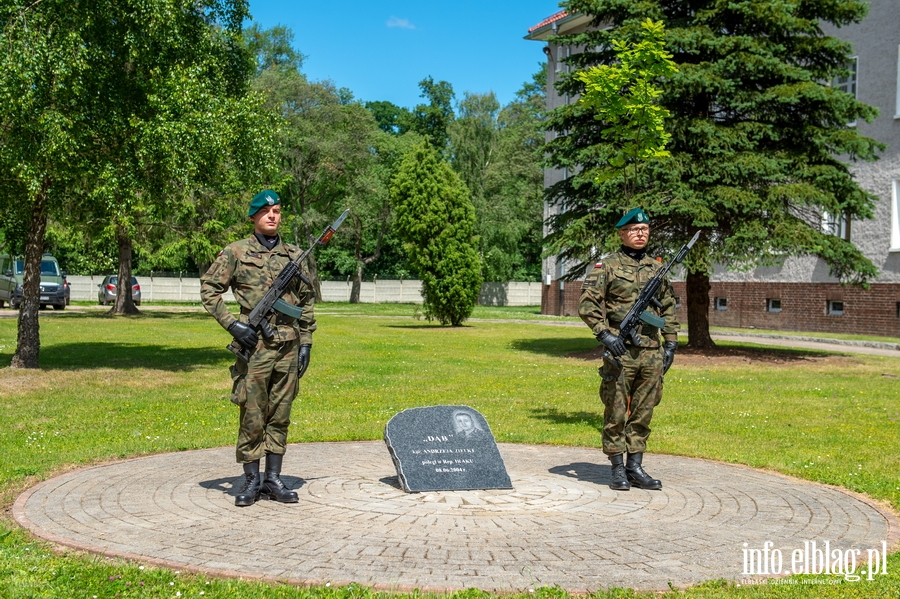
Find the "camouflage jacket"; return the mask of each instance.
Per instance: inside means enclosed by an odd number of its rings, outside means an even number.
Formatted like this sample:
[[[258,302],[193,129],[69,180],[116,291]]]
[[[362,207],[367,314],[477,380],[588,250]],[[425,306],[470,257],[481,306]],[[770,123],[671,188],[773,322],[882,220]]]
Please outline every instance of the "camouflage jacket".
[[[643,287],[662,267],[660,263],[646,256],[639,262],[628,256],[620,250],[607,256],[595,265],[583,283],[579,306],[579,314],[584,322],[590,327],[595,336],[607,329],[617,335],[619,325],[637,299]],[[642,346],[658,348],[660,332],[666,340],[676,340],[679,327],[675,317],[675,297],[669,281],[665,279],[656,296],[663,308],[658,309],[651,305],[647,309],[666,320],[662,331],[642,322],[638,329]]]
[[[201,300],[206,310],[226,329],[238,319],[228,310],[222,296],[230,287],[241,308],[241,320],[246,322],[249,312],[262,298],[280,272],[289,261],[296,258],[302,251],[294,246],[280,243],[270,251],[261,245],[254,236],[231,244],[223,249],[208,270],[201,278]],[[277,312],[269,321],[276,334],[276,341],[281,342],[299,339],[300,344],[312,344],[312,333],[317,329],[314,314],[314,291],[297,276],[282,297],[288,303],[303,308],[299,320]],[[308,277],[306,266],[302,265],[302,272]]]

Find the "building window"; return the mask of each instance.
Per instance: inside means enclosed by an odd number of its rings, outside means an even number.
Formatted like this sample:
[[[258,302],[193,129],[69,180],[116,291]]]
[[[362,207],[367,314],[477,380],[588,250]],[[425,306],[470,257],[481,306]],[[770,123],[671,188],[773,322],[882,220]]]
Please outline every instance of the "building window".
[[[558,73],[563,71],[565,54],[564,47],[561,45],[557,45],[556,50],[556,60],[555,71]]]
[[[681,301],[680,296],[675,296],[675,308],[677,309],[681,307]]]
[[[900,318],[900,302],[897,302],[896,305],[896,317],[899,318]]]
[[[781,312],[781,299],[773,299],[769,298],[771,299],[766,299],[766,312],[772,312],[776,313]]]
[[[858,57],[853,57],[846,63],[845,67],[848,71],[848,75],[840,75],[835,78],[834,86],[835,88],[857,97],[857,83]]]
[[[890,251],[900,251],[900,179],[894,179],[892,187],[891,218],[891,238]]]
[[[857,77],[858,73],[858,57],[853,57],[846,63],[845,67],[848,71],[848,75],[839,75],[834,79],[833,87],[850,94],[857,99],[858,95]],[[848,123],[848,126],[856,126],[856,121]]]
[[[896,98],[895,119],[900,119],[900,46],[898,46],[897,76]]]
[[[839,300],[827,300],[827,314],[830,315],[840,316],[844,314],[844,302]]]
[[[833,215],[827,212],[822,212],[822,231],[827,234],[836,236],[846,241],[850,241],[850,219],[848,215],[842,213],[838,215]]]
[[[723,297],[715,297],[714,300],[714,304],[715,310],[723,311],[727,310],[727,298]]]

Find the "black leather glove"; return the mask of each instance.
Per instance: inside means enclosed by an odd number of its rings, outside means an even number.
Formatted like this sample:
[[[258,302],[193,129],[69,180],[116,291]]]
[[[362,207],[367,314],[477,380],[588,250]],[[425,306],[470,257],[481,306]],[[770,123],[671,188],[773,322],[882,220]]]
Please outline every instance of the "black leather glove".
[[[298,354],[298,378],[302,378],[304,375],[309,365],[310,359],[311,345],[307,344],[304,344],[300,346]]]
[[[258,343],[258,335],[249,325],[240,321],[236,321],[228,327],[228,331],[240,345],[246,349],[254,349]]]
[[[608,330],[604,330],[596,337],[610,352],[615,357],[619,357],[626,353],[626,349],[623,340],[618,336],[613,334]]]
[[[665,375],[673,363],[677,346],[677,341],[666,341],[664,344],[663,371],[664,376]]]

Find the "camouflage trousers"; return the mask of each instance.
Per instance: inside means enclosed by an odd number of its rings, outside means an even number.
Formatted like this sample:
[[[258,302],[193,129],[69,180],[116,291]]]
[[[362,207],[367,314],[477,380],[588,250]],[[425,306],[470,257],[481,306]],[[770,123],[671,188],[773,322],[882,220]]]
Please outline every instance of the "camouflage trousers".
[[[260,341],[248,364],[238,359],[231,368],[233,384],[232,401],[240,407],[240,419],[236,453],[237,463],[248,463],[264,457],[267,453],[284,454],[286,446],[292,403],[298,392],[298,357],[299,341],[292,340],[282,343]]]
[[[643,349],[628,345],[628,351],[618,359],[623,366],[617,377],[614,364],[605,358],[600,371],[601,380],[600,395],[604,408],[602,436],[602,451],[608,455],[627,453],[641,453],[645,451],[647,439],[651,432],[650,424],[654,408],[660,403],[663,387],[663,351],[661,347]]]

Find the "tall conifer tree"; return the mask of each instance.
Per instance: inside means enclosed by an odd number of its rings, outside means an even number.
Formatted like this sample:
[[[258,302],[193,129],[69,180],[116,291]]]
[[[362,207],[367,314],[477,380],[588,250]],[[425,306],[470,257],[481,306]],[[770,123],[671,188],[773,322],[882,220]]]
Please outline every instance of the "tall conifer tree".
[[[395,232],[404,242],[409,262],[417,271],[422,282],[423,307],[427,319],[437,319],[443,324],[458,326],[470,315],[478,298],[482,282],[481,260],[476,250],[475,213],[468,190],[460,178],[426,139],[405,156],[392,182],[392,195],[396,210]]]
[[[593,29],[553,40],[585,51],[574,53],[569,63],[577,69],[615,61],[612,39],[640,39],[642,20],[663,21],[665,41],[679,72],[661,82],[663,93],[658,102],[673,115],[667,121],[669,159],[652,163],[638,172],[630,199],[624,198],[622,177],[596,181],[590,174],[615,152],[593,112],[577,104],[560,107],[549,116],[549,127],[558,134],[548,146],[550,162],[575,174],[548,189],[548,199],[562,208],[552,220],[551,244],[564,257],[586,265],[616,244],[612,226],[625,210],[640,204],[654,218],[654,246],[675,248],[699,229],[705,233],[686,260],[688,323],[691,346],[712,346],[708,328],[709,278],[714,263],[739,268],[776,264],[789,256],[816,255],[828,264],[833,275],[846,282],[864,284],[878,272],[853,244],[820,230],[822,213],[858,219],[872,217],[874,196],[860,188],[849,171],[848,161],[875,159],[879,143],[858,134],[848,123],[875,118],[877,111],[829,84],[847,68],[851,46],[821,32],[823,22],[841,26],[860,21],[866,14],[866,3],[855,0],[570,0],[563,5],[570,12],[592,16]],[[574,96],[583,91],[583,82],[571,76],[559,84],[560,91]]]

